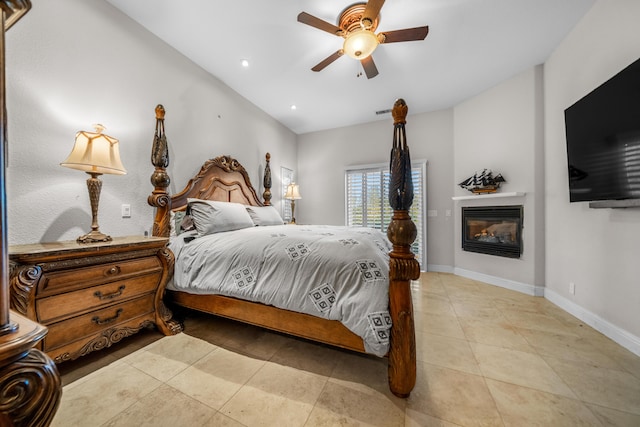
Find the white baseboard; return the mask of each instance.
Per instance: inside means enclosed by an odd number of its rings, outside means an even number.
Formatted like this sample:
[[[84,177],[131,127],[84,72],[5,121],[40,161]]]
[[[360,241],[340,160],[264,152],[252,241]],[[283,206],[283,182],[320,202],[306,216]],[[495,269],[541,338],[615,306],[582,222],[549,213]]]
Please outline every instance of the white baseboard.
[[[427,264],[427,271],[431,272],[452,273],[454,272],[453,266],[445,265]]]
[[[544,296],[544,287],[532,285],[511,280],[476,272],[455,267],[453,273],[460,276],[469,278],[516,291],[529,295],[536,296]]]
[[[589,311],[551,290],[545,288],[544,297],[565,311],[571,314],[635,354],[640,356],[640,338],[617,326],[610,323],[596,314]]]

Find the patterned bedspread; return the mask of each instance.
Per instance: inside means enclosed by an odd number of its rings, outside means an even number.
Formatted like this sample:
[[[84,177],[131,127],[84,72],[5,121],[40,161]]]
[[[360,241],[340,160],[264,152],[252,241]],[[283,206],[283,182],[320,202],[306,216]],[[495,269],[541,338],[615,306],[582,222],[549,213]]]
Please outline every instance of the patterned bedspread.
[[[390,243],[384,233],[374,229],[331,226],[307,226],[283,225],[248,228],[193,238],[195,234],[186,232],[172,239],[169,247],[176,256],[174,279],[168,288],[198,294],[214,293],[258,302],[342,322],[349,329],[363,338],[366,351],[382,357],[388,351],[391,320],[388,311],[388,274]]]

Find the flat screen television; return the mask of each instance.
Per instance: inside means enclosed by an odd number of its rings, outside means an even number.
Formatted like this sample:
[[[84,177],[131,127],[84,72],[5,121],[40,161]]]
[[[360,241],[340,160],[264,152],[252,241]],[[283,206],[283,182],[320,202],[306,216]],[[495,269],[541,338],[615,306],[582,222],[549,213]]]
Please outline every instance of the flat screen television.
[[[565,121],[568,167],[570,202],[607,200],[640,199],[640,58],[565,110]]]

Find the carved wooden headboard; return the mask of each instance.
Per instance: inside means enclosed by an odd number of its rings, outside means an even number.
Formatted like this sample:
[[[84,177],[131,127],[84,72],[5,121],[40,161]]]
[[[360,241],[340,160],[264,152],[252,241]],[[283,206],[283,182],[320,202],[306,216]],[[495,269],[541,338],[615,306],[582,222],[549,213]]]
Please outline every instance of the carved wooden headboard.
[[[164,128],[164,119],[165,111],[162,105],[157,105],[156,110],[156,127],[151,157],[155,170],[151,178],[154,190],[147,200],[149,204],[157,208],[152,231],[153,236],[169,237],[170,212],[186,209],[187,199],[192,198],[241,203],[246,205],[259,206],[270,205],[271,189],[270,153],[266,153],[266,162],[263,182],[265,189],[263,194],[264,202],[259,199],[246,170],[237,160],[229,156],[220,156],[206,161],[197,174],[190,180],[182,191],[172,196],[168,194],[167,188],[170,182],[166,169],[169,164],[168,149]]]
[[[257,194],[250,181],[247,171],[235,158],[224,155],[206,161],[196,176],[192,178],[181,192],[171,197],[171,210],[183,210],[186,206],[188,198],[193,198],[241,203],[246,205],[261,206],[265,205],[258,198]]]

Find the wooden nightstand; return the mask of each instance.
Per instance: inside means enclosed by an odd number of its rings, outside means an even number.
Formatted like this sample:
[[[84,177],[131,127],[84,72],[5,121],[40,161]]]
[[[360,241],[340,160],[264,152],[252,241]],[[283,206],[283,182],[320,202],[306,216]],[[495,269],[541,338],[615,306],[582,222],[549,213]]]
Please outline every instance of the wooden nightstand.
[[[183,330],[162,301],[166,284],[173,271],[174,261],[173,254],[166,248],[167,238],[133,236],[115,238],[109,242],[85,244],[70,241],[9,246],[10,270],[10,304],[12,309],[47,327],[49,331],[41,344],[42,348],[56,363],[77,358],[92,351],[108,347],[145,327],[155,325],[165,335],[175,334]]]

